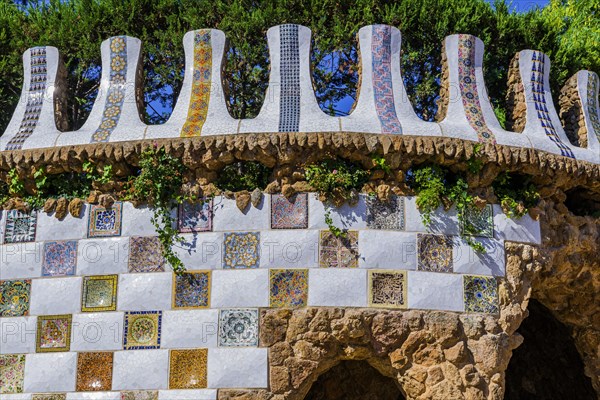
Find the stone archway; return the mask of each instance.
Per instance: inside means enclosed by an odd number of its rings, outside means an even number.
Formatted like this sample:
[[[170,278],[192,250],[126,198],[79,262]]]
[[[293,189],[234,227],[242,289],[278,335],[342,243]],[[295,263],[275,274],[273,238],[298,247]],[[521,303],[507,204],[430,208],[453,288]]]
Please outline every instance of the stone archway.
[[[531,299],[528,306],[529,315],[523,322],[518,330],[524,339],[523,344],[514,351],[506,373],[506,383],[505,400],[562,400],[566,399],[593,400],[597,398],[590,379],[584,373],[584,365],[580,355],[577,350],[568,328],[557,320],[548,309],[535,299]]]
[[[304,400],[406,400],[395,380],[382,375],[374,368],[364,361],[343,361],[320,376],[312,386]]]

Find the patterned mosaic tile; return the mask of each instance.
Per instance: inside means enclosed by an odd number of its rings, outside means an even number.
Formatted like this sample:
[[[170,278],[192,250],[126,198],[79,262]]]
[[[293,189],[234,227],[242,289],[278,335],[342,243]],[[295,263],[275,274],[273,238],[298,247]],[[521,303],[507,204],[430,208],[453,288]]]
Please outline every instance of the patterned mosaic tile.
[[[480,142],[490,142],[495,143],[495,139],[493,134],[487,126],[484,118],[477,89],[475,71],[476,38],[471,35],[460,34],[458,46],[458,66],[459,84],[461,92],[461,96],[467,120],[471,126],[476,132]]]
[[[42,276],[69,276],[75,274],[77,259],[77,241],[54,241],[44,243],[44,256],[42,266]]]
[[[405,271],[381,270],[368,270],[369,298],[369,306],[373,307],[396,308],[405,308],[407,305],[407,276]]]
[[[405,216],[404,199],[403,197],[393,196],[387,201],[381,201],[375,196],[368,196],[366,200],[367,206],[367,226],[372,229],[397,230],[404,230],[405,226]]]
[[[588,113],[590,121],[591,121],[592,129],[600,142],[600,123],[599,108],[596,94],[598,90],[599,82],[598,75],[592,72],[588,72],[588,78],[586,91],[587,97]]]
[[[158,391],[151,391],[143,390],[141,391],[127,391],[121,392],[121,400],[158,400]]]
[[[320,231],[320,267],[331,268],[339,267],[344,268],[354,268],[358,267],[358,260],[359,256],[358,249],[358,232],[354,231],[348,231],[346,237],[341,237],[339,238],[329,231]]]
[[[38,316],[37,321],[36,346],[36,352],[64,352],[70,350],[71,331],[72,319],[72,315],[52,315],[48,316]]]
[[[82,312],[116,311],[118,275],[99,275],[97,276],[87,276],[83,278],[82,301]]]
[[[185,233],[212,231],[213,199],[207,199],[198,203],[188,203],[186,202],[180,205],[178,211],[178,228],[180,232]]]
[[[547,136],[558,148],[563,156],[575,158],[572,151],[560,138],[553,124],[547,105],[545,96],[546,96],[544,85],[545,63],[545,56],[542,52],[532,51],[532,67],[530,84],[531,86],[533,101],[538,119]]]
[[[92,136],[91,143],[104,142],[108,142],[110,135],[116,127],[120,118],[126,93],[127,55],[127,40],[126,36],[119,36],[110,38],[110,79],[103,113],[101,122],[99,126]]]
[[[199,389],[207,387],[207,349],[194,349],[192,350],[171,350],[170,357],[169,389]]]
[[[443,235],[423,234],[417,234],[418,256],[418,270],[434,272],[453,272],[452,249],[451,239],[447,236]]]
[[[26,213],[16,210],[9,210],[6,215],[6,219],[4,239],[4,243],[10,243],[31,242],[35,241],[35,236],[37,224],[37,212],[33,211]]]
[[[0,281],[0,317],[6,317],[25,316],[29,315],[29,311],[31,287],[31,280],[8,280],[6,281]]]
[[[489,204],[482,209],[475,207],[470,207],[466,209],[465,208],[463,222],[461,228],[462,234],[467,235],[489,237],[493,237],[493,211],[492,206]]]
[[[260,232],[243,232],[241,233],[225,233],[224,236],[223,259],[223,269],[249,268],[258,268],[260,260]]]
[[[465,312],[471,312],[498,314],[499,311],[498,300],[498,280],[494,277],[474,276],[464,275],[464,290]]]
[[[12,150],[21,149],[24,143],[30,136],[36,128],[41,113],[45,95],[47,79],[47,63],[46,46],[30,48],[30,70],[31,74],[24,115],[17,133],[14,137],[10,139],[6,146],[5,150]]]
[[[271,197],[271,229],[306,229],[308,226],[308,193],[299,193],[288,199],[280,194],[273,194]]]
[[[24,374],[25,366],[25,354],[9,354],[7,355],[0,355],[0,378],[0,394],[17,393],[22,393],[23,391]]]
[[[391,58],[391,27],[383,25],[373,25],[372,32],[372,51],[373,91],[376,111],[382,127],[382,133],[391,133],[398,134],[402,133],[402,128],[396,113],[392,85]]]
[[[139,312],[125,312],[124,335],[124,350],[147,349],[160,349],[161,337],[162,311],[141,311]]]
[[[76,390],[81,392],[90,391],[107,391],[111,390],[112,386],[113,358],[113,352],[82,352],[78,354],[77,367]]]
[[[90,210],[88,228],[88,237],[104,237],[121,236],[122,208],[122,203],[117,202],[113,204],[111,208],[107,209],[99,205],[92,205]]]
[[[210,289],[211,271],[208,270],[204,271],[188,271],[180,275],[174,275],[173,282],[173,308],[208,308],[210,301]]]
[[[298,26],[289,24],[280,25],[280,76],[281,88],[280,101],[279,132],[298,132],[299,128],[300,116],[300,62],[298,38]]]
[[[32,399],[33,400],[66,400],[66,393],[48,393],[44,394],[33,394]]]
[[[202,128],[207,116],[210,99],[212,66],[212,55],[211,34],[211,30],[198,30],[194,32],[194,68],[190,100],[186,122],[183,127],[180,136],[183,137],[192,137],[201,135]]]
[[[270,269],[270,307],[302,307],[307,305],[308,289],[308,269]]]
[[[158,237],[131,237],[130,241],[128,267],[128,272],[165,272],[165,260],[161,250],[162,246]]]
[[[227,310],[220,310],[219,319],[219,328],[218,345],[225,347],[258,346],[258,309],[229,309]]]

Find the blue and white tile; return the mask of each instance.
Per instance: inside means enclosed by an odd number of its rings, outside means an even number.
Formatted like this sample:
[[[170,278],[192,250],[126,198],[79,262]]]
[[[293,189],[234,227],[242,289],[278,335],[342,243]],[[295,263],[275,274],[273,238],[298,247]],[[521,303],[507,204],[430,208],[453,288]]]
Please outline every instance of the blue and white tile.
[[[216,270],[212,272],[211,302],[211,306],[215,308],[256,307],[269,307],[269,269],[260,269],[232,270]]]
[[[167,349],[188,348],[210,348],[217,347],[218,321],[218,309],[208,309],[206,310],[173,310],[163,312],[162,325],[161,348]]]
[[[374,230],[361,230],[359,233],[359,268],[378,269],[390,269],[415,270],[417,265],[417,245],[415,233]],[[385,247],[381,246],[385,243]]]
[[[24,391],[37,393],[56,392],[70,392],[75,390],[77,361],[77,353],[73,352],[63,352],[59,353],[31,354],[26,355],[25,368]]]
[[[261,232],[261,247],[260,268],[315,268],[319,266],[319,230],[295,229],[293,230],[273,230]]]
[[[113,373],[112,390],[147,390],[168,389],[169,359],[169,350],[137,350],[135,351],[118,351],[114,353],[113,366]]]
[[[146,273],[124,274],[119,276],[117,305],[119,310],[126,311],[141,311],[164,310],[171,309],[172,293],[172,278],[173,274],[169,272],[161,273]]]
[[[104,312],[98,313],[73,314],[72,328],[71,351],[102,351],[119,350],[123,348],[123,341],[122,337],[124,316],[124,312]]]
[[[24,354],[36,352],[36,331],[37,317],[26,316],[24,317],[6,317],[0,318],[0,354]]]
[[[346,269],[318,268],[309,270],[309,283],[308,306],[353,307],[367,307],[367,271],[364,269]]]
[[[268,348],[213,348],[208,350],[208,388],[268,388]]]
[[[40,279],[32,280],[31,292],[30,315],[47,315],[72,314],[80,312],[81,308],[82,277],[66,277],[64,278]]]
[[[238,209],[235,199],[228,199],[223,196],[214,197],[213,231],[242,231],[246,230],[253,231],[266,230],[270,229],[270,214],[269,209],[270,199],[269,195],[264,195],[261,202],[257,208],[251,205],[243,212]]]
[[[438,273],[418,271],[408,271],[408,308],[430,310],[436,310],[464,312],[463,291],[463,287],[462,276],[458,274]]]

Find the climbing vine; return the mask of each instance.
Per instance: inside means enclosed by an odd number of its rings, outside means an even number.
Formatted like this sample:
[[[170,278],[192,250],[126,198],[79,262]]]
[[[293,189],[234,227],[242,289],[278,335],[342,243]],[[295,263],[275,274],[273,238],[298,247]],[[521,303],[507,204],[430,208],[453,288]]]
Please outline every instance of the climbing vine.
[[[510,217],[520,218],[526,214],[530,208],[536,206],[540,200],[540,195],[536,187],[531,181],[531,177],[519,174],[512,174],[508,172],[504,172],[497,176],[492,185],[495,194],[499,200],[504,212]]]

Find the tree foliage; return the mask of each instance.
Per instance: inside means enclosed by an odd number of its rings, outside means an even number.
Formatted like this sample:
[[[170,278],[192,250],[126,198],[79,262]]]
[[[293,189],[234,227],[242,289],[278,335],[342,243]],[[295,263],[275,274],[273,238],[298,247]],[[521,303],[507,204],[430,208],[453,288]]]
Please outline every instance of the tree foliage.
[[[61,51],[68,70],[69,100],[68,116],[71,129],[78,129],[85,121],[97,92],[100,73],[100,42],[113,35],[127,34],[142,39],[145,79],[146,123],[160,123],[165,121],[177,98],[183,80],[184,60],[182,37],[186,31],[201,28],[215,28],[224,30],[230,42],[223,77],[231,113],[239,119],[256,116],[263,102],[268,80],[268,49],[265,35],[268,28],[281,23],[297,23],[310,27],[314,38],[312,58],[314,80],[319,103],[326,112],[344,115],[356,94],[359,64],[355,34],[361,26],[374,23],[384,23],[398,27],[403,33],[402,67],[409,97],[418,114],[429,121],[434,117],[439,86],[441,47],[444,36],[455,33],[469,33],[480,37],[486,45],[485,64],[488,92],[499,113],[503,113],[507,70],[511,57],[521,49],[532,48],[547,52],[553,61],[551,80],[555,95],[568,76],[583,68],[600,71],[600,20],[597,3],[589,0],[552,0],[548,7],[522,14],[515,13],[501,0],[491,5],[483,0],[361,0],[350,1],[328,0],[170,0],[56,0],[18,1],[0,0],[0,129],[4,131],[18,100],[22,83],[22,54],[27,48],[37,45],[53,45]]]

